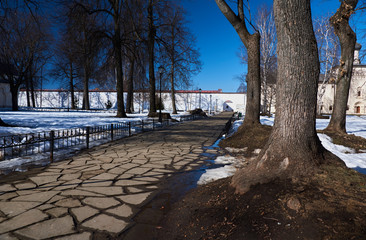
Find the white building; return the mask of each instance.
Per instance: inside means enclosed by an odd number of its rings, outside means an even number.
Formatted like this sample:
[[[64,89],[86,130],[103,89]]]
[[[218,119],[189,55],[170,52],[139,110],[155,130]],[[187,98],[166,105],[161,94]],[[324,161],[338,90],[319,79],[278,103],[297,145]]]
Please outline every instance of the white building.
[[[245,112],[246,93],[225,93],[220,89],[216,91],[176,91],[176,107],[178,111],[187,111],[200,108],[206,111],[236,111]],[[36,102],[37,107],[50,108],[71,108],[71,96],[70,92],[63,90],[42,90],[44,91],[35,90]],[[92,109],[105,109],[108,101],[112,103],[112,108],[116,108],[116,91],[104,91],[96,89],[90,91],[90,105]],[[133,104],[135,112],[139,112],[149,110],[149,100],[147,92],[134,92],[134,102]],[[165,110],[170,111],[172,110],[171,94],[167,91],[162,91],[162,97]],[[19,106],[24,107],[27,105],[26,94],[25,90],[20,90],[18,99],[19,103]],[[83,92],[75,92],[75,97],[77,100],[77,107],[81,108]],[[159,95],[158,90],[155,94]],[[125,101],[127,96],[125,92]]]
[[[361,64],[359,57],[359,53],[362,46],[357,43],[355,49],[354,59],[353,72],[351,81],[350,86],[348,103],[347,110],[346,114],[351,114],[362,115],[366,114],[366,65]],[[336,88],[334,80],[328,83],[322,88],[319,83],[319,91],[324,91],[323,96],[319,99],[318,97],[318,104],[320,108],[322,114],[331,114],[333,109],[334,97]]]

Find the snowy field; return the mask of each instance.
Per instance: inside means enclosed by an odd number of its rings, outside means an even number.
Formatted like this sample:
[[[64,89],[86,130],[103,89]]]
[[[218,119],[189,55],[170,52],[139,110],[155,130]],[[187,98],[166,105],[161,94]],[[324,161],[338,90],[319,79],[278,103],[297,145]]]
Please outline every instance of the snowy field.
[[[366,153],[355,153],[355,150],[339,145],[333,144],[331,138],[324,134],[318,134],[323,146],[344,161],[347,167],[354,169],[366,175]],[[231,156],[221,156],[213,161],[217,164],[227,164],[223,167],[212,169],[208,169],[201,177],[198,182],[198,184],[205,184],[212,181],[222,178],[228,177],[233,175],[236,170],[238,165],[240,165],[241,159],[236,159]],[[366,116],[347,116],[346,124],[347,133],[366,138]],[[329,119],[317,119],[316,126],[317,129],[320,130],[324,129],[329,123]],[[228,134],[228,135],[232,135],[240,126],[243,122],[243,120],[239,120],[234,122],[232,128]],[[261,123],[267,125],[273,125],[274,121],[274,117],[261,117]]]
[[[20,111],[18,112],[6,111],[4,112],[0,112],[1,119],[8,124],[16,126],[17,127],[0,127],[0,136],[6,136],[19,134],[34,133],[53,130],[58,130],[84,127],[89,126],[98,126],[116,123],[120,123],[132,121],[139,121],[147,118],[147,114],[128,114],[128,118],[116,118],[116,111],[90,112],[56,112],[48,111],[44,112],[28,111]],[[177,115],[172,115],[172,117],[179,120],[179,117],[189,113],[184,113]]]

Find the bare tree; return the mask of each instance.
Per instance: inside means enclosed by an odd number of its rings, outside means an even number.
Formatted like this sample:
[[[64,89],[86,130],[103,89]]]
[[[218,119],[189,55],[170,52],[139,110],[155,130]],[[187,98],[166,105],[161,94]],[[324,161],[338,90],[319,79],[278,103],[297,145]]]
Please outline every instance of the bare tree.
[[[318,96],[319,102],[317,110],[317,114],[321,116],[322,100],[325,92],[325,88],[327,84],[334,81],[335,77],[335,73],[334,68],[339,61],[339,57],[340,47],[339,42],[335,34],[334,35],[334,30],[329,21],[329,17],[321,17],[314,20],[315,35],[317,40],[320,64],[320,72],[322,76],[319,80],[320,86],[318,92]]]
[[[170,83],[170,87],[172,103],[173,114],[177,114],[175,94],[176,88],[180,86],[186,89],[190,84],[191,76],[199,72],[201,68],[202,64],[199,59],[199,53],[195,46],[195,41],[194,37],[186,26],[184,16],[184,10],[178,6],[171,6],[169,14],[170,18],[168,23],[163,27],[164,35],[162,41],[164,46],[163,51],[160,55],[161,61],[164,62]]]
[[[12,107],[14,111],[18,110],[18,94],[19,88],[22,84],[26,83],[26,79],[33,75],[40,60],[44,57],[44,53],[48,51],[47,46],[47,35],[43,32],[42,25],[37,22],[39,20],[39,16],[15,10],[13,13],[13,17],[8,19],[3,25],[3,29],[5,29],[5,33],[1,37],[1,43],[0,58],[2,62],[14,68],[14,71],[10,71],[11,75],[6,76],[10,83],[10,89],[12,96]]]
[[[237,32],[241,40],[245,46],[247,50],[248,54],[248,65],[247,88],[247,93],[246,112],[244,121],[243,126],[259,125],[260,123],[259,119],[260,109],[260,93],[261,89],[260,82],[260,35],[258,31],[255,31],[252,35],[248,30],[246,22],[246,18],[244,12],[244,4],[243,0],[236,0],[237,14],[233,11],[225,0],[215,0],[218,6],[221,11]]]
[[[301,178],[312,175],[324,161],[326,151],[322,146],[317,136],[315,125],[317,85],[319,74],[319,64],[317,46],[312,24],[310,4],[310,0],[274,0],[274,12],[278,41],[277,47],[278,61],[276,114],[274,126],[269,140],[259,155],[257,159],[249,163],[249,165],[237,172],[233,178],[232,183],[238,192],[245,193],[252,184],[268,182],[276,178],[286,179]]]
[[[65,79],[67,80],[67,89],[69,89],[71,97],[71,109],[76,109],[75,88],[76,80],[80,78],[79,74],[80,70],[77,61],[77,52],[75,42],[72,36],[72,31],[66,30],[62,35],[58,42],[54,51],[54,62],[53,67],[52,76],[62,80]]]
[[[272,99],[271,95],[273,85],[267,85],[276,69],[276,65],[277,61],[276,56],[276,46],[277,40],[275,24],[272,11],[265,5],[260,8],[258,12],[256,24],[261,37],[260,42],[260,56],[261,82],[262,86],[261,90],[263,99],[263,106],[262,113],[267,115],[270,110],[268,102]]]
[[[339,39],[341,47],[341,56],[337,79],[336,80],[336,93],[334,103],[332,116],[328,126],[327,125],[326,131],[336,132],[342,134],[346,134],[346,114],[349,91],[353,68],[354,52],[356,41],[356,34],[349,25],[349,21],[357,6],[358,0],[342,0],[340,6],[335,14],[330,18],[330,22],[334,29]]]

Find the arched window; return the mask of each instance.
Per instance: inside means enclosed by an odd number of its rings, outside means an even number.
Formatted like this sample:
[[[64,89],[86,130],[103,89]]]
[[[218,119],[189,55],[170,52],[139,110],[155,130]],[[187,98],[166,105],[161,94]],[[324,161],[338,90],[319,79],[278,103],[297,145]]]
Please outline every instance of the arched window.
[[[362,94],[361,87],[358,87],[357,90],[357,97],[362,97]]]

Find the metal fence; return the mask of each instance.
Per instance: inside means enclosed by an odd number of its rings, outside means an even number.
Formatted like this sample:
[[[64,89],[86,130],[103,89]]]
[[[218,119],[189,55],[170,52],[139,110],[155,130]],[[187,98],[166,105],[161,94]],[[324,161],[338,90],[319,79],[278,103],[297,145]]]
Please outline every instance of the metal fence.
[[[170,119],[165,119],[161,122],[154,119],[128,122],[98,126],[69,129],[26,134],[0,137],[0,160],[7,160],[15,158],[24,157],[36,154],[45,153],[49,153],[50,159],[52,161],[54,157],[54,152],[63,149],[67,149],[71,147],[84,148],[89,148],[91,143],[100,141],[105,142],[127,137],[140,132],[149,131],[171,125],[178,122]],[[198,119],[203,117],[196,115],[189,115],[180,117],[180,122],[188,121]]]

